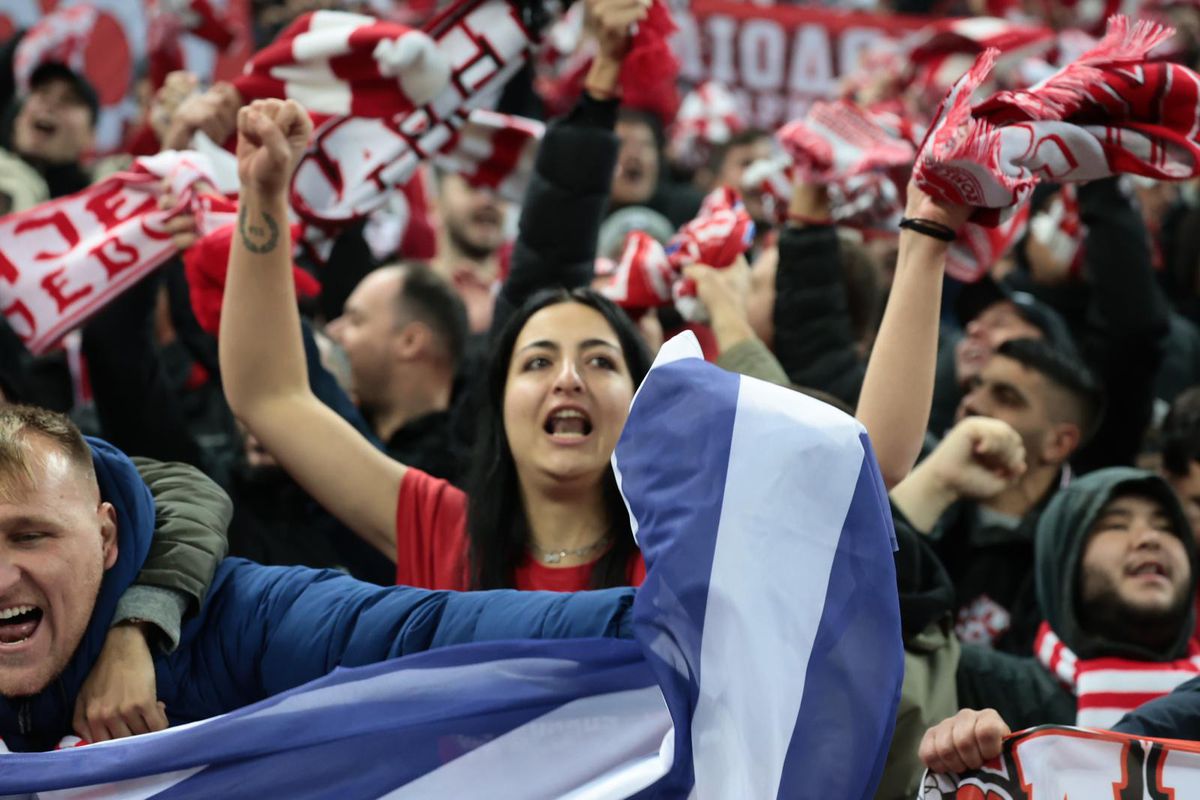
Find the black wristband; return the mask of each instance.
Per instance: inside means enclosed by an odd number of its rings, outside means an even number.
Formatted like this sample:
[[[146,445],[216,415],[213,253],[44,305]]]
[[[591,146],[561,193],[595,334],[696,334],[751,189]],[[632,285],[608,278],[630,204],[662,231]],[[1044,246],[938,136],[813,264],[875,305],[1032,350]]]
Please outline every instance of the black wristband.
[[[954,242],[957,238],[957,233],[952,229],[944,224],[929,220],[918,218],[906,218],[901,219],[898,227],[902,229],[908,229],[927,236],[946,242]]]

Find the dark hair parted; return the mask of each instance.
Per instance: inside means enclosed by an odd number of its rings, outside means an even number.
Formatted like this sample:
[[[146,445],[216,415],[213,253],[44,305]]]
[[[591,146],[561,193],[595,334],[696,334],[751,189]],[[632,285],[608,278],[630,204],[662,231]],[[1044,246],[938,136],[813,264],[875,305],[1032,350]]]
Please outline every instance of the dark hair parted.
[[[1071,414],[1081,433],[1080,445],[1086,444],[1096,432],[1103,416],[1105,403],[1103,390],[1089,369],[1080,361],[1044,340],[1023,338],[1006,341],[997,348],[997,354],[1014,360],[1039,373],[1071,398],[1073,407]]]
[[[618,339],[635,390],[649,369],[651,358],[636,327],[620,308],[590,288],[546,290],[533,296],[508,320],[493,342],[481,398],[478,434],[468,482],[468,521],[470,584],[477,589],[513,588],[516,569],[526,556],[530,533],[522,500],[517,471],[505,430],[503,412],[508,373],[516,339],[531,317],[544,308],[563,303],[577,303],[593,309],[604,317]],[[613,539],[612,548],[593,564],[592,588],[601,588],[628,585],[628,564],[636,549],[627,512],[610,466],[603,477],[605,506]]]

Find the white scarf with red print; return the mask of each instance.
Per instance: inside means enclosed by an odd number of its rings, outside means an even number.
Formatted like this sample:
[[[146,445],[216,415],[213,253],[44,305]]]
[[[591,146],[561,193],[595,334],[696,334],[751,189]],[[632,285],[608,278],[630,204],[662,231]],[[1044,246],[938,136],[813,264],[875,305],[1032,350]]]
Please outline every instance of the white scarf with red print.
[[[1173,35],[1170,29],[1117,16],[1110,20],[1108,32],[1094,49],[1043,82],[1027,90],[998,92],[979,104],[971,105],[971,94],[992,69],[997,53],[987,50],[947,96],[919,154],[914,176],[925,192],[952,202],[977,206],[976,222],[995,225],[1002,217],[1002,211],[1024,201],[1040,179],[1074,183],[1127,172],[1165,180],[1180,180],[1200,175],[1200,76],[1181,65],[1145,61],[1149,51]]]
[[[129,170],[116,173],[81,192],[0,219],[0,313],[33,354],[43,353],[103,306],[177,252],[170,236],[161,229],[165,221],[184,213],[195,213],[202,232],[232,221],[231,215],[208,214],[195,190],[196,182],[212,180],[207,160],[195,152],[168,152],[137,159]],[[177,201],[168,209],[158,208],[165,179]]]
[[[305,239],[318,257],[328,251],[330,234],[384,206],[391,190],[408,182],[421,161],[456,151],[458,161],[469,164],[468,177],[497,188],[504,185],[520,165],[526,165],[538,127],[504,117],[482,117],[475,112],[523,66],[534,43],[515,6],[507,0],[461,0],[421,30],[356,14],[321,10],[301,17],[254,57],[234,83],[246,101],[266,97],[296,99],[319,121],[312,145],[296,170],[291,189],[291,206],[306,224]]]

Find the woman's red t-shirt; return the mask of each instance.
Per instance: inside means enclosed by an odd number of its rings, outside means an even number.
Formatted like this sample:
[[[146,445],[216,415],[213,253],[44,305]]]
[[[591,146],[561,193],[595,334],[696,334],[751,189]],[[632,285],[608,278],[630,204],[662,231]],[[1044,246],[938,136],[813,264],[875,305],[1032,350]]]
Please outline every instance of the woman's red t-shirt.
[[[468,590],[470,586],[467,564],[468,540],[466,532],[467,500],[466,494],[448,482],[413,468],[408,468],[401,482],[398,498],[396,524],[397,564],[396,584],[443,590]],[[591,564],[554,569],[527,556],[515,573],[515,589],[571,592],[591,589]],[[639,551],[631,558],[628,571],[629,585],[639,586],[645,578],[645,564]]]

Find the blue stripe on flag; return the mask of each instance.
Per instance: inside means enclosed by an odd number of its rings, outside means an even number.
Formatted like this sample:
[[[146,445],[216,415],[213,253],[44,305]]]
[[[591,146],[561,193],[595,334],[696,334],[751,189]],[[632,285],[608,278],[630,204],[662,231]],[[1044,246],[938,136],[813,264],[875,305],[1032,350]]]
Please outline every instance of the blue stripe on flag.
[[[820,796],[848,800],[872,797],[881,775],[894,728],[904,666],[893,549],[895,539],[887,494],[866,434],[861,437],[866,454],[835,555],[822,617],[812,651],[820,656],[810,660],[802,702],[781,782],[779,797],[795,797],[797,789],[819,774]]]
[[[653,368],[640,388],[613,458],[635,529],[655,532],[653,538],[639,537],[649,573],[634,602],[634,631],[661,686],[676,727],[673,770],[646,795],[659,797],[688,792],[694,780],[690,737],[681,734],[679,720],[689,720],[699,698],[698,670],[713,553],[718,528],[740,383],[738,376],[712,367],[699,359],[687,358]]]
[[[239,797],[289,796],[274,789],[282,779],[310,790],[334,774],[341,775],[338,796],[352,800],[375,797],[452,760],[491,739],[579,697],[651,686],[656,682],[634,642],[604,639],[578,639],[557,641],[490,642],[445,648],[364,667],[337,670],[331,675],[190,729],[49,753],[17,753],[0,756],[0,795],[100,784],[205,765],[211,766],[164,793],[161,797],[222,796],[233,787]],[[359,755],[379,752],[370,739],[388,741],[387,758],[376,762],[382,768],[360,771]],[[189,794],[197,786],[208,794]]]

